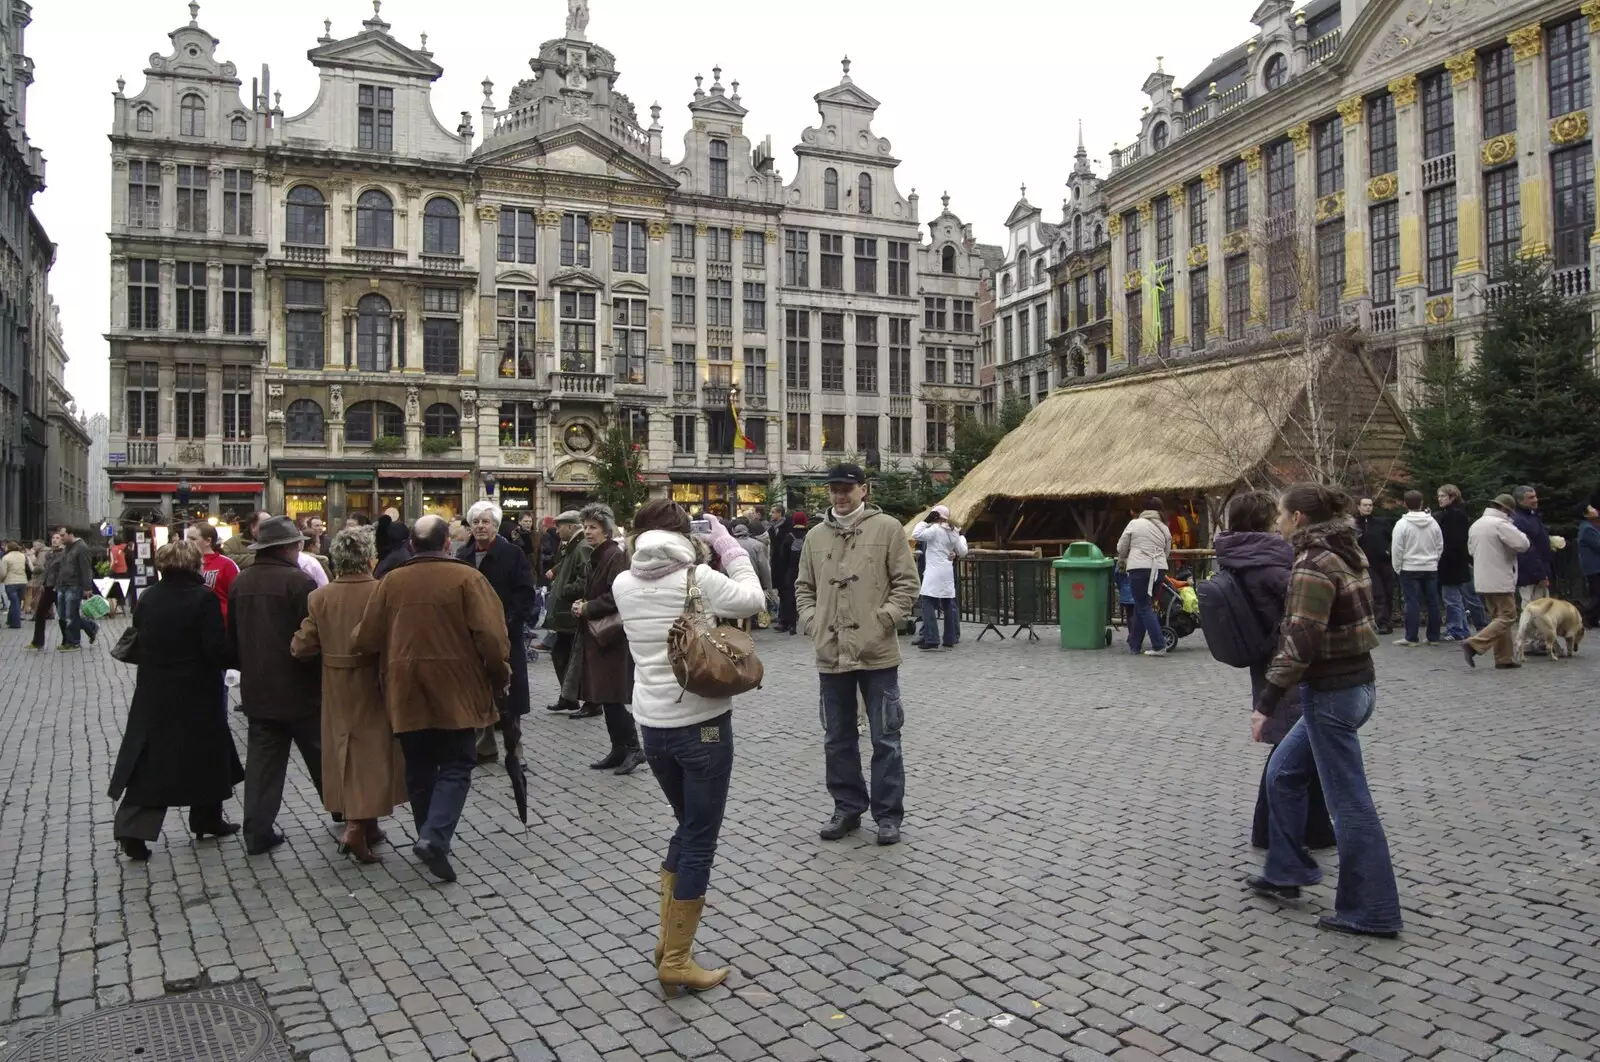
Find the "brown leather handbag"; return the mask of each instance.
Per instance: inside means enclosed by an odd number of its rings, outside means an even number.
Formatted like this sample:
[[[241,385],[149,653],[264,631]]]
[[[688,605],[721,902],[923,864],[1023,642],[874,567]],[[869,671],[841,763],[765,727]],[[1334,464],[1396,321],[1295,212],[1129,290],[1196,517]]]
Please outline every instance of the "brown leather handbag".
[[[715,617],[705,614],[702,594],[695,581],[695,567],[687,569],[686,599],[683,612],[674,623],[668,634],[668,655],[676,679],[684,691],[708,698],[727,698],[761,687],[765,669],[756,653],[751,635],[739,628],[717,623]]]
[[[585,617],[584,621],[596,645],[603,650],[610,649],[624,638],[624,626],[620,613],[614,612],[594,619]]]

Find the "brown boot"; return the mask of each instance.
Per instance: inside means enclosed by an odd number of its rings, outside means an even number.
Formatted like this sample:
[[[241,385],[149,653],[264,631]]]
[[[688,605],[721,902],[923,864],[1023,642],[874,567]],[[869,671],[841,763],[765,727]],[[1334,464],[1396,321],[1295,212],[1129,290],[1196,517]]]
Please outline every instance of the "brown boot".
[[[730,969],[705,970],[692,960],[691,952],[704,904],[704,896],[691,900],[669,899],[667,917],[663,930],[664,947],[662,960],[658,968],[658,980],[665,994],[672,997],[685,988],[695,991],[704,991],[721,984],[727,977]]]
[[[666,927],[669,907],[677,877],[676,873],[662,868],[660,872],[660,917],[658,931],[658,939],[654,952],[654,965],[659,968],[662,959],[666,936]]]
[[[347,822],[339,843],[339,848],[342,853],[351,854],[359,863],[370,864],[381,862],[381,857],[374,855],[370,849],[367,828],[368,820],[351,820]]]

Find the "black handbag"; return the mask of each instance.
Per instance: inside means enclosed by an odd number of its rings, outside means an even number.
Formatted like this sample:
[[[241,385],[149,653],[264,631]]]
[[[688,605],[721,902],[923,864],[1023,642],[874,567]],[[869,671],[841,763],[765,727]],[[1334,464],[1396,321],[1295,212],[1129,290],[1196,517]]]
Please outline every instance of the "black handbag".
[[[110,655],[115,659],[127,664],[138,665],[140,661],[138,634],[137,628],[130,624],[124,631],[110,651]]]

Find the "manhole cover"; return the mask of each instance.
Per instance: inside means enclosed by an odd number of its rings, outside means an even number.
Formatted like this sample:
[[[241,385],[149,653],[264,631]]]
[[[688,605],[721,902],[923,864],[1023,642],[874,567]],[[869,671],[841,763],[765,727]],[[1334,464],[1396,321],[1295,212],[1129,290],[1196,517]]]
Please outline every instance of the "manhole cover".
[[[5,1062],[292,1062],[292,1053],[274,1025],[263,997],[254,986],[240,983],[103,1010],[35,1035],[6,1057]]]

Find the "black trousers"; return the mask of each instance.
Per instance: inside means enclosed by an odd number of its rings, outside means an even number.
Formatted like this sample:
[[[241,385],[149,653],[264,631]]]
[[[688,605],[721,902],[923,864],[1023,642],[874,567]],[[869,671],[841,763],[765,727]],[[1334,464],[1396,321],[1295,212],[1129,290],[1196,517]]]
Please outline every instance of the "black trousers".
[[[631,750],[640,748],[640,738],[633,717],[627,707],[620,703],[605,703],[603,706],[604,718],[611,746],[616,749]]]
[[[1588,626],[1593,627],[1600,626],[1600,573],[1585,576],[1588,595],[1588,600],[1583,610],[1583,622]]]
[[[1307,792],[1307,812],[1304,846],[1313,850],[1334,847],[1336,843],[1332,823],[1319,778],[1313,769],[1310,776]],[[1263,849],[1268,848],[1268,828],[1270,809],[1267,782],[1267,768],[1264,766],[1252,820],[1252,846]],[[1272,760],[1269,752],[1267,764]]]
[[[1397,579],[1395,572],[1390,564],[1378,564],[1369,566],[1369,573],[1375,612],[1375,619],[1380,632],[1389,631],[1393,626],[1393,618]]]
[[[31,644],[38,648],[44,648],[45,631],[56,596],[56,588],[48,587],[41,587],[40,596],[35,605],[34,616],[34,632]]]
[[[555,643],[550,653],[552,662],[558,681],[558,690],[563,683],[572,654],[577,635],[575,631],[569,632],[563,631],[555,633]],[[558,703],[566,710],[575,710],[579,705],[558,694]]]
[[[161,831],[168,809],[164,807],[152,807],[132,804],[125,799],[119,805],[114,818],[114,838],[119,839],[135,839],[149,842],[157,839]],[[214,833],[224,823],[222,803],[206,805],[197,805],[190,808],[189,819],[191,833],[203,832]]]
[[[320,797],[322,789],[320,731],[320,713],[289,721],[249,718],[242,832],[247,842],[270,838],[281,805],[291,746],[298,748],[309,776]]]
[[[797,628],[798,618],[795,584],[793,580],[786,580],[778,584],[779,599],[780,603],[779,609],[778,624],[784,629],[793,631]]]

